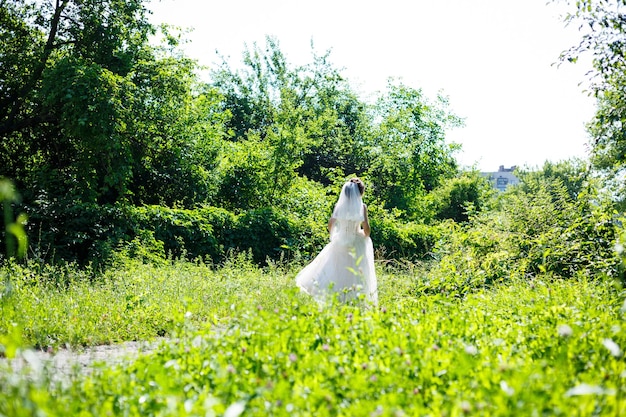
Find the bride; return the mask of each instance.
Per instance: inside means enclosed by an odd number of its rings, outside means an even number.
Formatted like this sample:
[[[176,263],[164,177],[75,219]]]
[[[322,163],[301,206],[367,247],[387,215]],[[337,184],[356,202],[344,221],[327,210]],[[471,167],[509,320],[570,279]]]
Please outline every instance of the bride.
[[[343,185],[342,190],[328,224],[330,235],[330,241],[312,262],[303,269],[296,277],[296,283],[301,290],[311,295],[319,302],[323,302],[325,298],[333,293],[337,293],[339,300],[346,301],[357,298],[362,294],[369,303],[377,304],[377,284],[374,266],[374,256],[366,205],[361,201],[365,188],[364,182],[357,178],[353,178]]]

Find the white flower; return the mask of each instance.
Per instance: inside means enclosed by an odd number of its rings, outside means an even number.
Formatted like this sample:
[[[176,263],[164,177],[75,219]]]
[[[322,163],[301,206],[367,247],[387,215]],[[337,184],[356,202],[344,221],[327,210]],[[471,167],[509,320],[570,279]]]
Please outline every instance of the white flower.
[[[466,345],[465,348],[465,352],[468,354],[473,356],[478,354],[478,350],[476,346],[472,345]]]
[[[515,393],[514,389],[509,386],[506,381],[505,382],[504,380],[500,382],[500,386],[503,391],[509,396],[511,396]]]
[[[565,324],[561,324],[563,325],[559,325],[557,329],[557,332],[560,337],[568,337],[572,336],[573,332],[572,328],[569,325]]]
[[[224,417],[238,417],[244,412],[245,408],[245,403],[241,401],[239,401],[232,404],[226,409],[224,413]]]
[[[583,383],[568,390],[564,395],[568,397],[573,396],[589,395],[593,394],[598,395],[604,394],[604,391],[601,387],[587,384]]]
[[[602,343],[611,353],[615,358],[620,357],[622,353],[620,347],[612,340],[607,338],[602,341]]]

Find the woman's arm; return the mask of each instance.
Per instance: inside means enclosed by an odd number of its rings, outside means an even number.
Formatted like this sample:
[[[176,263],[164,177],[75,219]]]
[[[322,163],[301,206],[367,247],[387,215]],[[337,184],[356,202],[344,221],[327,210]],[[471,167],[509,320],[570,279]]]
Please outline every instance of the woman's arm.
[[[371,229],[369,223],[368,216],[367,207],[364,203],[363,205],[364,215],[364,220],[362,224],[363,232],[366,238],[370,236]]]
[[[328,229],[329,233],[330,233],[334,224],[336,220],[334,217],[331,217],[328,222]]]

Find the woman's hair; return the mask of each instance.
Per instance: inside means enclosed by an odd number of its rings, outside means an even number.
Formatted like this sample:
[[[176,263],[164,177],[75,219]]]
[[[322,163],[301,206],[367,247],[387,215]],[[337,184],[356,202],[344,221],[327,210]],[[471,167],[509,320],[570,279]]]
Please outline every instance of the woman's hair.
[[[350,179],[350,182],[357,184],[357,186],[361,195],[363,195],[365,190],[365,185],[362,180],[356,177]]]

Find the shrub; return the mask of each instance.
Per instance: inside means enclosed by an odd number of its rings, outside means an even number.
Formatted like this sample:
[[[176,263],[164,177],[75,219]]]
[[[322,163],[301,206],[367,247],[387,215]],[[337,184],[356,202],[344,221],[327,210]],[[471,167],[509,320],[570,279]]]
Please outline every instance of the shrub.
[[[574,199],[559,178],[537,182],[532,188],[517,187],[499,197],[499,206],[494,210],[475,215],[467,225],[453,227],[434,251],[439,261],[431,271],[426,287],[430,290],[454,292],[461,295],[478,288],[515,277],[531,278],[542,274],[557,278],[571,278],[579,276],[596,277],[603,276],[618,277],[620,263],[614,251],[616,232],[614,222],[604,207],[591,203],[585,192]]]
[[[128,225],[131,239],[143,235],[147,231],[153,233],[154,239],[164,243],[164,252],[176,258],[185,257],[190,259],[201,258],[208,258],[216,263],[223,260],[227,248],[223,243],[228,235],[228,230],[233,228],[235,215],[223,209],[211,207],[195,210],[169,208],[161,206],[146,206],[144,207],[128,207]]]
[[[242,251],[251,251],[254,261],[258,264],[264,264],[268,258],[272,260],[278,260],[292,247],[295,228],[294,222],[285,214],[279,210],[269,207],[255,210],[251,210],[238,216],[233,235],[233,239],[230,243],[235,250]]]
[[[450,219],[456,222],[465,222],[469,220],[470,213],[473,211],[481,211],[492,197],[495,191],[486,180],[476,172],[463,173],[461,176],[445,180],[441,185],[434,190],[428,196],[432,206],[433,218],[441,220]]]
[[[84,203],[69,197],[65,199],[52,200],[44,199],[40,200],[34,205],[25,207],[30,220],[27,226],[27,231],[31,245],[31,257],[38,261],[54,262],[59,261],[77,262],[82,265],[91,261],[107,259],[111,256],[113,249],[124,239],[126,215],[121,205],[99,205],[95,203]]]
[[[411,222],[401,221],[397,215],[375,207],[370,207],[370,222],[372,230],[371,234],[375,249],[380,254],[384,254],[386,260],[421,260],[431,258],[432,251],[442,235],[443,226],[439,225],[428,225],[415,222]]]

